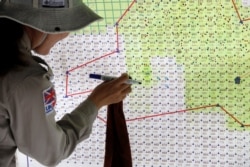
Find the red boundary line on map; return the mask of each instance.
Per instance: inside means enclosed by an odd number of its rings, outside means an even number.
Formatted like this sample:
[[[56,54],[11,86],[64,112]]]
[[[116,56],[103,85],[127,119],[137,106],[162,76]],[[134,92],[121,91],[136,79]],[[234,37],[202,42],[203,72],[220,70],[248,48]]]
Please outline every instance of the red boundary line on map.
[[[119,24],[122,20],[125,15],[126,15],[136,2],[136,0],[133,0],[125,11],[118,20],[115,25],[116,31],[116,50],[89,61],[76,67],[71,69],[66,72],[66,97],[71,96],[72,96],[89,93],[93,90],[87,90],[87,91],[69,94],[68,90],[69,88],[68,84],[69,82],[69,78],[70,72],[74,71],[80,68],[82,68],[90,64],[103,58],[105,58],[114,55],[115,53],[119,53]],[[184,113],[188,111],[200,110],[200,109],[216,107],[221,107],[219,108],[223,111],[231,118],[241,126],[244,127],[250,127],[250,124],[245,124],[243,123],[232,114],[230,113],[220,105],[216,104],[216,105],[203,106],[199,107],[181,110],[177,111],[169,112],[165,112],[157,114],[150,115],[134,118],[125,120],[128,122],[147,119],[149,118],[153,118],[166,115],[178,114],[179,113]],[[233,5],[240,20],[243,24],[243,21],[250,20],[250,18],[242,20],[240,16],[239,12],[234,0],[232,0]],[[106,123],[106,120],[103,118],[99,116],[96,117],[102,121],[102,122]]]
[[[250,19],[250,18],[242,19],[240,15],[239,11],[236,4],[235,0],[232,0],[233,6],[240,21],[240,23],[244,24],[242,23],[245,21],[249,21]]]
[[[146,119],[158,117],[167,115],[171,115],[180,113],[184,113],[188,111],[192,111],[197,110],[208,108],[218,107],[224,112],[231,118],[236,122],[242,127],[250,127],[250,124],[245,124],[243,123],[232,114],[230,113],[223,107],[217,104],[216,105],[212,105],[204,106],[193,108],[181,110],[169,112],[165,112],[157,114],[150,115],[144,116],[128,119],[127,118],[126,122],[130,122],[135,121],[144,120]],[[106,123],[106,120],[103,118],[99,116],[98,115],[98,120],[99,118],[102,122]]]

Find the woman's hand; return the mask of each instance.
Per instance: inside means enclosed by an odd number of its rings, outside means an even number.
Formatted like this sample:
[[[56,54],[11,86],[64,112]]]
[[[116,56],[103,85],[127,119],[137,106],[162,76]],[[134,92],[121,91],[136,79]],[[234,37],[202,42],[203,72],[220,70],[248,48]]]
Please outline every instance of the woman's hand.
[[[129,79],[129,76],[127,74],[123,74],[118,78],[110,81],[104,82],[97,86],[90,95],[89,97],[94,103],[97,107],[99,109],[103,106],[115,103],[117,103],[123,100],[126,96],[126,95],[130,93],[132,89],[131,90],[131,86],[132,85],[124,83]]]

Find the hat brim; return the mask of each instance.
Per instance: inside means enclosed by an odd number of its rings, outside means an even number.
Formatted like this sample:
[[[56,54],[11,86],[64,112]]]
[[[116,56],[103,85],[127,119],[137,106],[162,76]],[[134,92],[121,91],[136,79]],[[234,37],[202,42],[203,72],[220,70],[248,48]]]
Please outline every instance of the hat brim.
[[[102,18],[85,5],[82,4],[73,8],[37,8],[35,9],[22,6],[7,4],[9,5],[2,5],[0,8],[0,18],[2,17],[11,19],[24,25],[26,25],[46,33],[58,33],[75,31],[83,28],[93,22]]]

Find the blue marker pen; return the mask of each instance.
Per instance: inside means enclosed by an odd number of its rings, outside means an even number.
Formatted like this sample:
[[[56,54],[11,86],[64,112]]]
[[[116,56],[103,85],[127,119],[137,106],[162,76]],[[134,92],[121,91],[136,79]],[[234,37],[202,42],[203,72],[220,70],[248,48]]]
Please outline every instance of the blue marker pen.
[[[97,79],[105,81],[109,81],[118,78],[116,77],[103,75],[97,74],[89,74],[89,77],[95,79]],[[141,84],[141,82],[134,80],[130,79],[125,82],[127,84]]]

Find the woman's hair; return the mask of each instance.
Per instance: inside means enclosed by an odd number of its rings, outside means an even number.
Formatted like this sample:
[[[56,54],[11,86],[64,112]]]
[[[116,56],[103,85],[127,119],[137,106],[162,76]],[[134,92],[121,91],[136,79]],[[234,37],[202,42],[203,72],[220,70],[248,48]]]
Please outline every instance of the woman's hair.
[[[19,51],[18,44],[24,33],[24,30],[22,25],[16,22],[6,18],[0,18],[0,59],[1,57],[0,66],[0,76],[2,76],[9,72],[11,70],[16,68],[17,66],[25,64],[21,58],[20,52]]]

